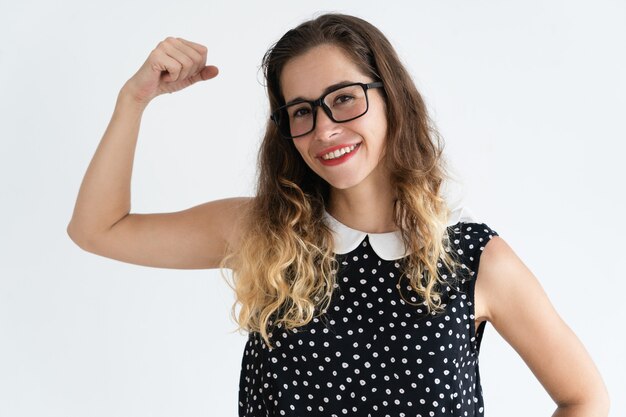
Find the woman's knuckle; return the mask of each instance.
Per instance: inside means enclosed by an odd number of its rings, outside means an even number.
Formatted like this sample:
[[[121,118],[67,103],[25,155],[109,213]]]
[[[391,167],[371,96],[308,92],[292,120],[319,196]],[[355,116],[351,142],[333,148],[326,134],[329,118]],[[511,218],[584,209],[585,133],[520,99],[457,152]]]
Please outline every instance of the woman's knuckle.
[[[191,65],[192,63],[192,62],[189,57],[185,56],[184,56],[182,57],[181,57],[179,61],[180,61],[182,67],[187,67]]]

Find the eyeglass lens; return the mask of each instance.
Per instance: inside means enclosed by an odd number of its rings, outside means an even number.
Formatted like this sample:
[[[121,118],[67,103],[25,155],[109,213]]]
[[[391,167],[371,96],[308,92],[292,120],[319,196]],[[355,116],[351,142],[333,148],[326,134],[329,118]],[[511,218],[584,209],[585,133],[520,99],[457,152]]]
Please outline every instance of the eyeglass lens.
[[[337,122],[347,121],[363,115],[367,110],[367,100],[364,88],[360,85],[353,85],[341,88],[332,92],[325,96],[324,102],[331,112],[333,119]],[[283,117],[283,122],[287,119],[288,123],[283,126],[284,131],[293,137],[306,134],[313,130],[314,122],[313,110],[310,103],[296,103],[286,107],[285,111],[287,117]]]

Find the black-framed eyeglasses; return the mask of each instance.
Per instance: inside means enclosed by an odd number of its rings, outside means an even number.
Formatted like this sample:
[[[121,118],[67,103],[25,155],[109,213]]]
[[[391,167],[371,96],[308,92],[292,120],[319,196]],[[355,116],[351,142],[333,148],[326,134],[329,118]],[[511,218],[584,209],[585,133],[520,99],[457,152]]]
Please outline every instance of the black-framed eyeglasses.
[[[276,124],[281,135],[287,139],[291,139],[306,135],[315,129],[317,110],[318,106],[322,108],[327,116],[334,122],[339,123],[347,122],[363,116],[368,110],[369,105],[367,89],[383,87],[383,82],[378,81],[369,83],[353,83],[341,85],[327,92],[316,100],[311,101],[305,100],[298,100],[278,108],[270,117]]]

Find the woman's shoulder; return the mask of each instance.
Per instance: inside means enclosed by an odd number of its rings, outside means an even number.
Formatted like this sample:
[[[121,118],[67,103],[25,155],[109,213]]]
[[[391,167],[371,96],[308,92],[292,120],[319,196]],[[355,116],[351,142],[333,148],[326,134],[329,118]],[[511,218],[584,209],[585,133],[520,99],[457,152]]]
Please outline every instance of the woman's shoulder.
[[[488,240],[495,236],[499,236],[499,234],[490,224],[480,220],[475,220],[471,221],[459,221],[453,225],[449,225],[448,229],[451,233],[451,238],[461,241],[471,244],[475,244],[477,242],[483,242]]]
[[[468,206],[462,205],[458,205],[451,209],[448,219],[448,230],[458,238],[460,237],[455,235],[462,235],[462,238],[467,241],[474,240],[482,241],[484,239],[499,235],[496,231],[488,225],[488,223],[474,213]]]
[[[240,196],[221,200],[220,212],[221,230],[228,247],[231,251],[236,252],[240,246],[243,238],[249,226],[254,207],[255,197]]]
[[[490,222],[478,217],[468,207],[460,207],[453,210],[448,225],[448,231],[452,248],[461,258],[466,260],[467,266],[474,272],[478,271],[478,266],[482,252],[489,241],[494,237],[499,235],[497,231],[493,228]]]

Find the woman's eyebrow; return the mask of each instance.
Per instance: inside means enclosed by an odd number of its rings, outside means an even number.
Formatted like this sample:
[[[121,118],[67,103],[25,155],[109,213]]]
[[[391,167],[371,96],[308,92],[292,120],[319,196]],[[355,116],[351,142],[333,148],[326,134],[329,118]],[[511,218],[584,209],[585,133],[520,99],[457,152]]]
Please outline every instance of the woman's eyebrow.
[[[335,89],[340,88],[346,85],[352,84],[355,82],[353,81],[341,81],[339,82],[331,85],[325,88],[322,94],[319,98],[323,96],[331,91]],[[288,105],[304,101],[314,101],[309,99],[299,96],[287,102],[286,103],[285,105]]]

